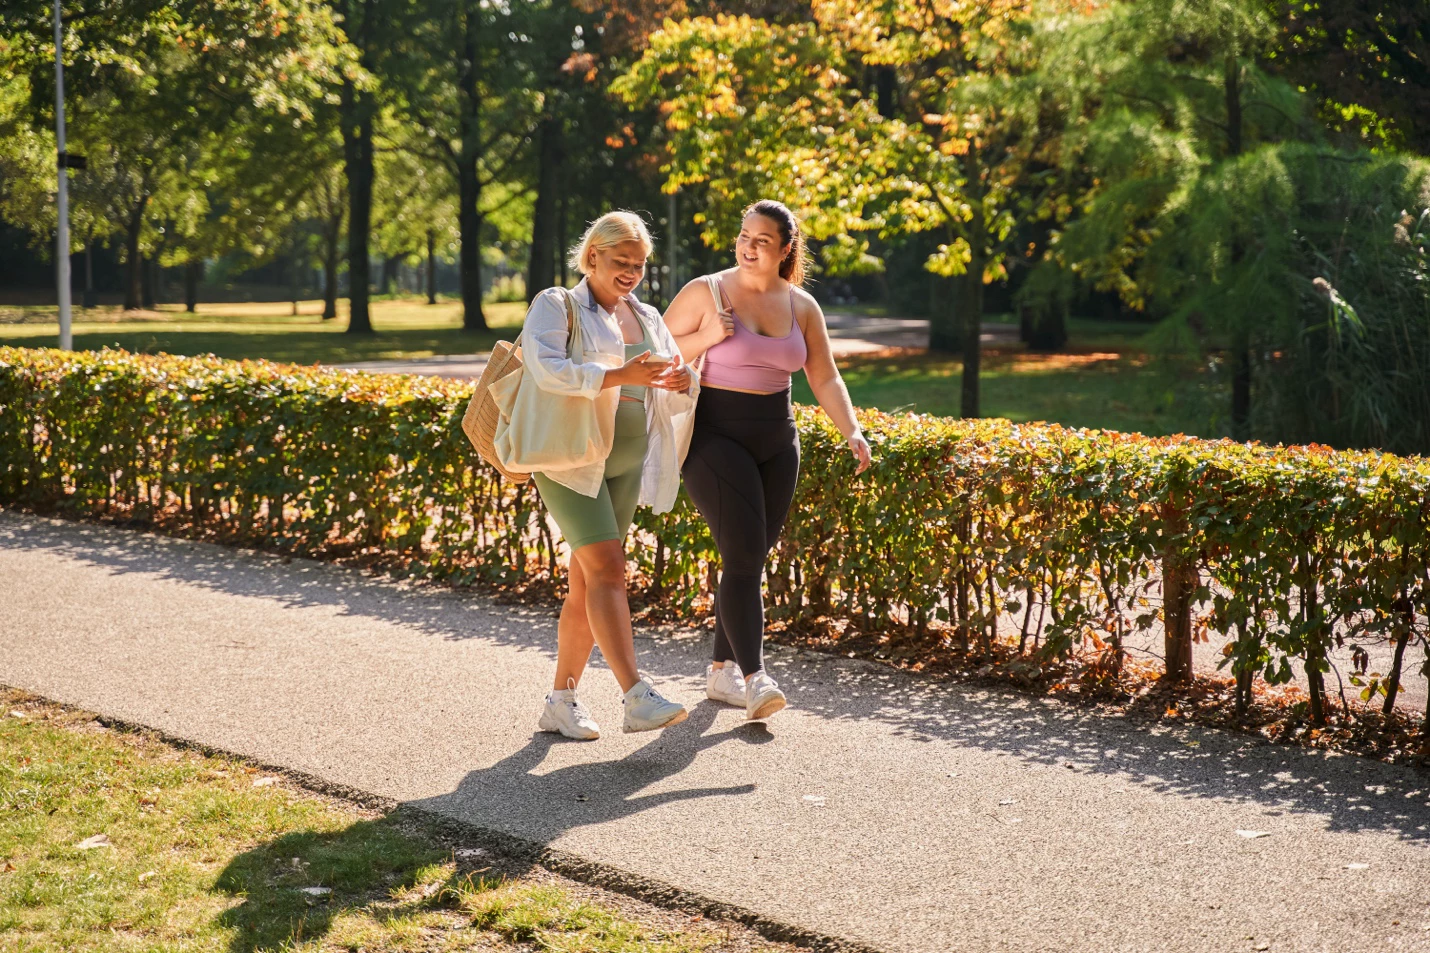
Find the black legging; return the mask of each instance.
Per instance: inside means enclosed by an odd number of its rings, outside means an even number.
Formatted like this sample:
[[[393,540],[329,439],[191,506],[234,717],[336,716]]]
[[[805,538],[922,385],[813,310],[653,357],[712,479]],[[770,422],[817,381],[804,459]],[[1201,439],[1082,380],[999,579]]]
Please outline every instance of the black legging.
[[[762,580],[766,557],[777,541],[794,495],[799,465],[799,444],[789,390],[765,396],[707,387],[700,392],[690,448],[683,469],[686,490],[711,529],[723,566],[715,600],[716,630],[713,657],[718,662],[736,661],[747,676],[761,669],[764,622]]]

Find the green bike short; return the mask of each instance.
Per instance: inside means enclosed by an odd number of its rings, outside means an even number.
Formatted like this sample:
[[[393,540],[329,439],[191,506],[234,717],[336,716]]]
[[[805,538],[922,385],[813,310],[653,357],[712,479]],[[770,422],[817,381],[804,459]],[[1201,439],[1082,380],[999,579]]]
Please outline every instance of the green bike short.
[[[643,466],[648,444],[645,406],[641,402],[622,400],[618,404],[612,449],[606,463],[603,481],[596,497],[587,497],[538,473],[534,477],[539,493],[572,551],[593,543],[612,540],[623,541],[633,519],[639,496]]]

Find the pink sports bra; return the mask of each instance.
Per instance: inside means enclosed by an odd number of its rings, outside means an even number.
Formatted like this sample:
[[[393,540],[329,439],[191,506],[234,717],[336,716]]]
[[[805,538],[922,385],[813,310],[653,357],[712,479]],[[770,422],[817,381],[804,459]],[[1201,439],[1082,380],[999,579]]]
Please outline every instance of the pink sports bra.
[[[700,377],[702,385],[764,393],[776,393],[791,387],[791,373],[804,366],[807,356],[807,346],[794,313],[794,294],[791,286],[790,295],[792,325],[789,334],[782,338],[768,337],[749,330],[730,307],[729,312],[734,319],[734,333],[706,351]],[[715,280],[711,290],[716,296],[717,307],[724,310],[720,294],[724,291]]]

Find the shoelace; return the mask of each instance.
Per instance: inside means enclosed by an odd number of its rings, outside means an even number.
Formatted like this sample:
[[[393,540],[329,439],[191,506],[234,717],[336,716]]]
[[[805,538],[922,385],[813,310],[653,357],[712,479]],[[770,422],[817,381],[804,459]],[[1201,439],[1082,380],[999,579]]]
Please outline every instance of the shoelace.
[[[578,719],[583,719],[592,720],[591,712],[587,708],[580,700],[572,699],[568,701],[574,717]]]
[[[747,685],[753,684],[757,692],[767,691],[773,689],[778,689],[777,682],[762,671],[757,673],[746,681]]]

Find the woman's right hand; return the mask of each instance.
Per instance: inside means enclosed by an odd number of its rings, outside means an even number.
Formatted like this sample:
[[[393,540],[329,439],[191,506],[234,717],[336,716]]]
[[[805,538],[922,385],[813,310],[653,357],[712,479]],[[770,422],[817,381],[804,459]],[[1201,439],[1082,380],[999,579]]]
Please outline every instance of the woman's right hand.
[[[704,329],[707,335],[707,349],[720,343],[735,332],[735,318],[732,311],[722,311],[715,312],[713,319],[709,319]]]
[[[603,385],[607,387],[631,385],[650,387],[669,367],[669,361],[650,362],[652,352],[647,350],[627,360],[620,368],[608,369],[605,373]]]

